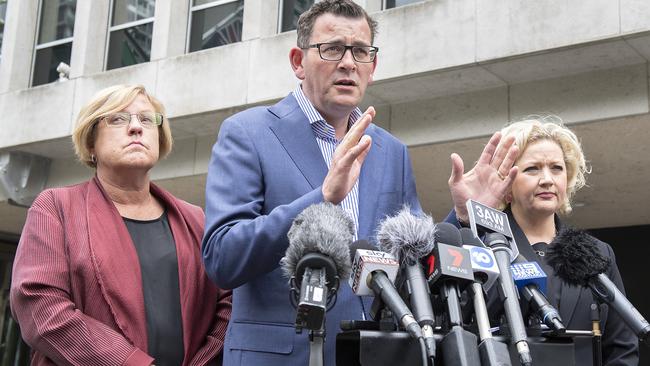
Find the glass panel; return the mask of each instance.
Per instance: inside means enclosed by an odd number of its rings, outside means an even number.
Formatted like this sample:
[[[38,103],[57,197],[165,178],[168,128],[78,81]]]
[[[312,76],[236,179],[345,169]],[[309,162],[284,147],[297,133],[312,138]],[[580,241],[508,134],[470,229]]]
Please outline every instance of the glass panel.
[[[7,0],[0,0],[0,52],[1,52],[3,36],[4,32],[4,27],[6,14]]]
[[[296,29],[299,16],[310,8],[314,4],[314,0],[283,0],[281,33],[287,31]]]
[[[420,2],[423,0],[386,0],[386,9],[388,9],[406,5],[411,4],[418,2]]]
[[[243,20],[244,0],[240,0],[234,2],[193,12],[192,16],[192,20],[190,44],[190,52],[201,50],[241,41],[242,24]]]
[[[64,44],[37,50],[34,68],[33,86],[49,83],[58,80],[58,72],[55,70],[61,61],[69,65],[72,46],[72,41]]]
[[[193,0],[193,6],[197,6],[206,4],[211,3],[218,1],[219,0]]]
[[[114,0],[113,7],[112,26],[123,24],[153,17],[155,8],[155,0]]]
[[[74,24],[75,18],[76,0],[43,0],[41,7],[41,17],[40,22],[38,44],[42,44],[62,39],[68,38],[73,36]]]
[[[128,28],[111,32],[110,35],[107,65],[107,70],[136,64],[149,61],[152,41],[153,22]]]

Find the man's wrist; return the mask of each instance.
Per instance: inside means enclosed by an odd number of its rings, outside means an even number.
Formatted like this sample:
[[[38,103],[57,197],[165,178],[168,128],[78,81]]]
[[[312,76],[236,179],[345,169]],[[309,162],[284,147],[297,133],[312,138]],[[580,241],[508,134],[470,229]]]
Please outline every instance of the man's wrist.
[[[458,209],[454,209],[456,217],[457,220],[461,227],[469,227],[469,218],[467,214],[459,214],[459,213]]]

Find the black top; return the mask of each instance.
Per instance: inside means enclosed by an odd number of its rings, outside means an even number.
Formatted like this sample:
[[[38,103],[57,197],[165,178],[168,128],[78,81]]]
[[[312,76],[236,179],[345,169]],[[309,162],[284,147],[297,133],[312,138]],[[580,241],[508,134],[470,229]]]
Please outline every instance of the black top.
[[[555,274],[552,268],[547,264],[546,253],[549,247],[549,243],[539,242],[531,245],[536,256],[533,258],[526,258],[530,261],[534,261],[540,264],[547,276],[546,293],[547,298],[551,304],[556,304],[558,309],[561,301],[561,281]]]
[[[546,262],[546,252],[549,246],[545,243],[536,243],[531,245],[509,209],[506,209],[514,238],[521,254],[525,256],[529,261],[536,261],[540,264],[547,275],[547,297],[550,303],[558,310],[567,329],[574,330],[592,330],[590,305],[597,302],[588,288],[571,286],[563,282]],[[610,309],[604,303],[600,308],[601,331],[603,331],[602,348],[603,366],[635,366],[639,363],[637,338],[629,329],[615,311]],[[575,346],[575,361],[577,366],[591,366],[593,360],[591,339],[582,337],[574,338]],[[621,292],[625,293],[612,248],[604,242],[597,240],[597,246],[602,255],[610,259],[612,264],[606,275],[614,282]],[[555,219],[556,233],[563,229],[563,224],[556,214]]]
[[[148,354],[154,358],[156,366],[176,366],[182,364],[184,353],[180,300],[178,263],[174,239],[169,224],[166,211],[158,219],[143,221],[123,218],[127,227],[138,255],[140,265],[147,326],[148,346]]]

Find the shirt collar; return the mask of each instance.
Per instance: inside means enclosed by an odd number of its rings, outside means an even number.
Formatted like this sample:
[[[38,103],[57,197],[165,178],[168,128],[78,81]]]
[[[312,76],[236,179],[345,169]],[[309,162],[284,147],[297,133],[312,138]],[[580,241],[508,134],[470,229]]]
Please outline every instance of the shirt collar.
[[[328,124],[322,116],[316,109],[307,97],[302,90],[301,85],[298,85],[293,92],[293,94],[301,109],[307,118],[317,136],[321,138],[336,140],[334,128],[329,124]],[[361,117],[362,113],[360,109],[357,106],[350,114],[348,121],[348,129],[352,127],[355,122]]]

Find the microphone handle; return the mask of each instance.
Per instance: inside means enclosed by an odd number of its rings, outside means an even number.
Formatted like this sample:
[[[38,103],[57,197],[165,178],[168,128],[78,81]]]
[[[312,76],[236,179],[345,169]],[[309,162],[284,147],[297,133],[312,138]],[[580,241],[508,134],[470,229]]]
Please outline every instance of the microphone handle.
[[[482,285],[477,282],[472,282],[471,287],[473,294],[473,302],[476,320],[478,328],[480,341],[487,339],[492,338],[492,335],[490,331],[490,326],[486,303],[483,293]]]
[[[532,358],[527,340],[527,336],[522,315],[518,297],[518,292],[514,284],[514,280],[510,271],[510,253],[502,247],[493,247],[492,249],[500,271],[499,284],[504,297],[504,308],[510,331],[511,343],[516,346],[520,359],[521,365],[528,365],[532,364]]]
[[[504,306],[511,333],[512,342],[513,344],[521,341],[526,341],[527,335],[525,330],[523,318],[520,307],[518,296],[510,270],[510,257],[507,252],[496,248],[494,252],[500,272],[499,280],[504,297]]]
[[[415,317],[422,330],[423,335],[425,339],[425,346],[428,358],[431,359],[433,365],[436,355],[436,344],[434,336],[434,330],[435,320],[430,295],[429,287],[423,269],[419,261],[412,264],[405,264],[406,282],[410,296],[410,303]]]
[[[551,329],[559,333],[564,333],[566,329],[557,310],[549,302],[542,292],[541,292],[536,284],[528,284],[521,289],[521,293],[528,303],[532,305],[533,309],[541,321]]]
[[[601,273],[590,280],[588,284],[595,296],[615,310],[627,325],[637,336],[643,342],[650,333],[650,325],[648,322],[605,274]]]
[[[423,336],[421,328],[415,320],[411,312],[399,295],[393,284],[383,271],[375,271],[370,274],[368,284],[375,294],[381,298],[385,304],[393,313],[402,324],[406,330],[410,333],[413,338],[422,338]]]
[[[426,325],[435,326],[435,320],[432,305],[430,298],[430,291],[423,269],[419,263],[414,263],[412,264],[407,264],[404,266],[410,297],[410,303],[415,317],[419,324],[424,327]]]
[[[449,325],[450,328],[454,326],[463,326],[462,312],[459,299],[460,299],[459,292],[455,281],[446,280],[440,288],[441,295],[447,305],[447,310]]]

